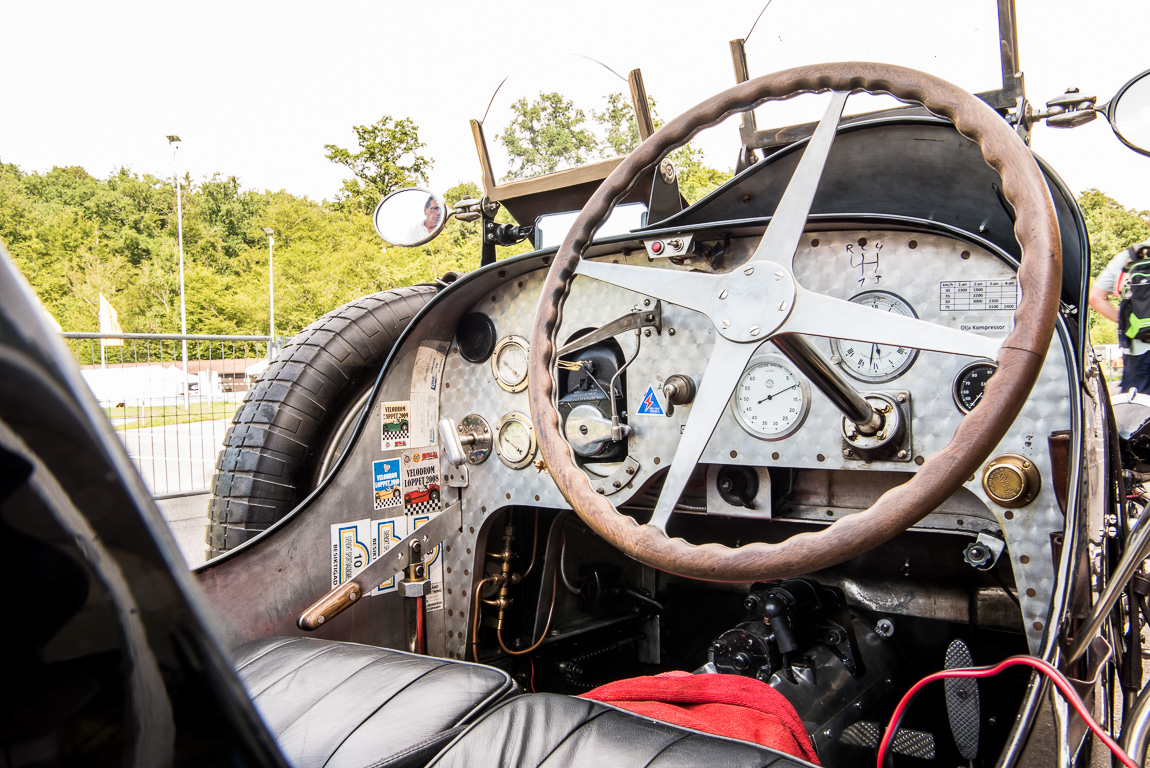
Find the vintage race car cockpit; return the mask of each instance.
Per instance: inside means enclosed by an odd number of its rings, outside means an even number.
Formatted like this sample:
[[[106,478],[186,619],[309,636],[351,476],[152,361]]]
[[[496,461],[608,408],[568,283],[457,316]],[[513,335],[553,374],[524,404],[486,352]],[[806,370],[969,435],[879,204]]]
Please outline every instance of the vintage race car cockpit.
[[[315,325],[284,351],[248,399],[221,454],[208,544],[226,551],[188,574],[167,571],[179,558],[105,424],[71,432],[96,408],[49,339],[9,264],[0,275],[2,518],[31,566],[48,563],[54,608],[35,614],[67,640],[23,642],[24,685],[35,675],[131,667],[121,697],[98,693],[135,726],[45,755],[110,755],[121,744],[142,765],[241,755],[240,764],[405,765],[592,763],[863,765],[888,756],[894,764],[1069,765],[1088,728],[1041,674],[1023,670],[949,681],[913,702],[917,682],[935,673],[1023,657],[1060,668],[1086,700],[1104,709],[1116,698],[1116,660],[1141,658],[1136,602],[1109,602],[1108,575],[1136,570],[1148,544],[1128,516],[1111,400],[1084,331],[1090,245],[1074,196],[1022,140],[1031,123],[1096,108],[1079,101],[1023,116],[1020,78],[981,98],[914,69],[854,62],[801,67],[751,80],[739,45],[732,46],[739,84],[654,131],[640,74],[630,77],[642,143],[630,156],[525,182],[496,180],[482,126],[473,122],[486,195],[451,206],[428,190],[398,191],[375,212],[379,231],[426,242],[452,217],[479,221],[485,249],[482,268],[404,297],[405,315],[383,293],[357,308],[342,337]],[[702,736],[596,690],[671,673],[682,690],[723,681],[768,686],[792,715],[795,744]],[[800,94],[823,101],[821,121],[767,132],[744,118],[740,163],[730,181],[688,206],[666,155],[701,129],[739,110]],[[314,442],[295,430],[349,371],[340,361],[371,358],[364,386]],[[850,94],[891,93],[910,105],[842,118]],[[1130,699],[1123,745],[1145,752],[1146,695]],[[496,261],[496,246],[535,235],[547,232],[534,251]],[[374,358],[364,352],[394,314],[395,339]],[[68,486],[72,442],[91,456]],[[40,388],[52,406],[20,406],[17,396]],[[263,499],[277,500],[291,512],[257,519]],[[78,677],[76,713],[95,697]],[[175,726],[190,706],[204,707],[191,727]],[[282,468],[318,466],[308,483]],[[113,506],[139,513],[118,529]],[[601,229],[616,204],[638,204]],[[103,634],[77,630],[98,613]],[[51,522],[18,521],[17,506]],[[231,528],[245,540],[218,544]]]

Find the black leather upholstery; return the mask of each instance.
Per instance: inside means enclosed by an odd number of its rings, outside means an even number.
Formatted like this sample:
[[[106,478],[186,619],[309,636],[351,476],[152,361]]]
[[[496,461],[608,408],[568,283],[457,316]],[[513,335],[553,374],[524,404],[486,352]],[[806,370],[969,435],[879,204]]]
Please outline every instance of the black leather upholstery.
[[[653,720],[594,701],[550,694],[532,694],[518,697],[494,709],[471,726],[434,759],[427,768],[534,768],[545,765],[554,768],[625,768],[629,766],[651,766],[659,768],[698,766],[797,768],[813,764],[751,743],[714,736]]]
[[[297,637],[260,639],[240,647],[234,654],[237,671],[284,754],[295,768],[345,768],[422,766],[469,721],[516,688],[506,673],[494,668],[368,646]]]

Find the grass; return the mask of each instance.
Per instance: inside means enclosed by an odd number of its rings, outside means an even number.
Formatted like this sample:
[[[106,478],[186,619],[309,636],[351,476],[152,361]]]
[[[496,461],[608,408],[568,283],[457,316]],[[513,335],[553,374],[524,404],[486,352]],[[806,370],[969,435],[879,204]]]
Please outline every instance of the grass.
[[[240,403],[230,402],[192,403],[188,409],[176,405],[154,406],[135,406],[108,408],[103,409],[117,431],[214,420],[232,417]]]

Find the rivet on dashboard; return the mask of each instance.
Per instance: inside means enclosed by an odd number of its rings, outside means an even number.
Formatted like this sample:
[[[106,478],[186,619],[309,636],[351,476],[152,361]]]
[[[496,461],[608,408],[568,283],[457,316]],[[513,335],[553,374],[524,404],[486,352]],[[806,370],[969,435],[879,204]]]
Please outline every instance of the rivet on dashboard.
[[[731,324],[729,320],[725,319],[721,321],[721,329],[725,329],[729,328]]]
[[[787,303],[784,301],[779,303],[778,311],[782,312],[786,311]]]
[[[724,289],[720,294],[718,298],[721,300],[725,300],[726,299],[728,295],[728,291]]]
[[[598,487],[597,489],[596,487],[596,492],[599,494],[604,494],[606,490],[602,487]]]
[[[753,266],[749,266],[744,271],[745,276],[750,276],[754,274],[755,269]]]
[[[774,274],[775,281],[781,281],[785,275],[785,273],[784,272],[780,270],[775,273]]]
[[[752,326],[749,331],[751,336],[757,336],[760,331],[760,326]]]
[[[669,328],[668,330],[668,334],[669,336],[673,336],[676,334],[676,330],[673,328]]]

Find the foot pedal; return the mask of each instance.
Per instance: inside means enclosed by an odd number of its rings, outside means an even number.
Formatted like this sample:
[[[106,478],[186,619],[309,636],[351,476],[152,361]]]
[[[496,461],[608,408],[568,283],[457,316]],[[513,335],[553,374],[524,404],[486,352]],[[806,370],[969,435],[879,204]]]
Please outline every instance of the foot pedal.
[[[925,760],[932,760],[936,757],[935,740],[931,733],[900,727],[889,748],[895,753]],[[877,722],[859,721],[851,725],[843,731],[840,739],[843,744],[874,749],[879,745],[882,728]]]
[[[978,680],[971,678],[949,678],[944,680],[945,699],[952,736],[960,754],[965,760],[974,760],[977,756],[980,734],[980,706]],[[956,639],[948,647],[945,658],[945,669],[953,669],[974,666],[969,647],[961,639]]]

